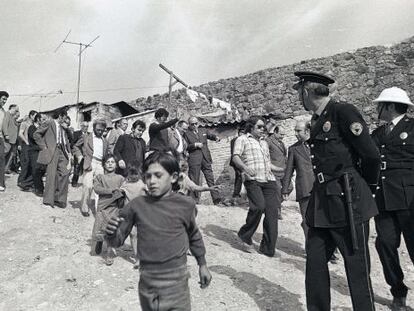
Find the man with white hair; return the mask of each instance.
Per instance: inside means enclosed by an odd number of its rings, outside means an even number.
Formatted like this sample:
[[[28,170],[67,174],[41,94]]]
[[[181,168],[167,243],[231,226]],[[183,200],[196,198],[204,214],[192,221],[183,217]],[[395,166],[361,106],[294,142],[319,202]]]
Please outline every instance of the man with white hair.
[[[373,139],[377,145],[381,155],[381,169],[379,183],[376,194],[376,202],[380,213],[375,218],[377,235],[376,246],[383,268],[386,281],[391,287],[391,292],[393,296],[392,310],[406,310],[406,299],[408,288],[403,282],[404,276],[399,260],[398,249],[400,245],[402,233],[411,260],[414,264],[414,182],[413,178],[414,166],[414,120],[406,115],[407,109],[414,106],[405,91],[396,87],[392,87],[383,90],[379,96],[374,101],[377,105],[378,119],[388,122],[375,130],[372,134]]]

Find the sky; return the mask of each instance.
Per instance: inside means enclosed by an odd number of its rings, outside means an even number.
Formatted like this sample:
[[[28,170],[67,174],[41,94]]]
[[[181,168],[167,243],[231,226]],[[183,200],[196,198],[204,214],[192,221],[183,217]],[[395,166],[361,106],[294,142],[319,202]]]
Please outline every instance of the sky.
[[[198,85],[212,81],[243,75],[267,68],[291,64],[306,59],[321,57],[372,45],[389,45],[414,36],[414,0],[408,0],[234,0],[117,0],[3,0],[0,21],[0,49],[1,71],[0,88],[10,93],[9,103],[18,104],[23,115],[32,109],[45,110],[76,102],[79,46],[64,43],[54,52],[70,30],[68,41],[88,43],[98,36],[97,40],[82,53],[80,100],[85,103],[96,101],[111,103],[123,100],[128,101],[144,96],[167,92],[169,77],[158,65],[162,63],[189,85]]]

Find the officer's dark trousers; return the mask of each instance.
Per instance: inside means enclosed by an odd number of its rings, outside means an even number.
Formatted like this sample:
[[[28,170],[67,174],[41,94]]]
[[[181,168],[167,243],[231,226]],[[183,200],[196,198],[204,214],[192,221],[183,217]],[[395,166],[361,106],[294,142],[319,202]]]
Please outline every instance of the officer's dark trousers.
[[[403,235],[408,252],[412,262],[414,263],[414,212],[407,210],[401,210],[397,211],[382,211],[375,218],[377,237],[375,244],[383,267],[384,274],[386,281],[391,287],[391,292],[394,297],[406,297],[408,289],[404,282],[403,283],[404,276],[399,259],[398,251],[401,241],[401,234]]]
[[[213,172],[212,168],[211,163],[207,161],[203,158],[202,163],[199,165],[190,165],[188,174],[190,179],[198,185],[200,185],[200,172],[202,171],[203,173],[208,186],[210,187],[214,185],[215,185]],[[216,203],[220,201],[220,196],[218,192],[216,191],[210,191],[213,202],[214,203]],[[199,198],[199,194],[197,191],[194,195],[194,196],[197,202],[198,202]]]
[[[74,162],[73,169],[73,174],[71,182],[72,186],[76,186],[78,183],[79,178],[82,174],[83,176],[83,165],[84,159],[81,160],[79,164],[79,162],[76,156],[74,158],[73,164]]]
[[[312,311],[331,311],[330,300],[330,280],[328,266],[328,262],[337,246],[344,259],[347,278],[353,306],[353,310],[366,311],[375,310],[374,305],[374,300],[370,278],[370,261],[368,245],[367,245],[369,234],[369,225],[366,221],[365,223],[356,225],[356,230],[359,249],[354,253],[352,248],[350,232],[348,227],[342,228],[319,228],[309,227],[308,234],[307,249],[306,272],[306,277],[305,281],[306,287],[307,310]]]
[[[250,244],[252,243],[252,236],[256,231],[260,223],[263,212],[265,215],[263,222],[263,235],[260,247],[260,251],[267,256],[273,256],[275,252],[275,247],[278,234],[278,207],[281,203],[280,196],[280,190],[277,186],[275,181],[262,182],[250,181],[245,181],[244,183],[249,201],[249,209],[245,225],[243,225],[239,231],[238,235],[245,243]]]

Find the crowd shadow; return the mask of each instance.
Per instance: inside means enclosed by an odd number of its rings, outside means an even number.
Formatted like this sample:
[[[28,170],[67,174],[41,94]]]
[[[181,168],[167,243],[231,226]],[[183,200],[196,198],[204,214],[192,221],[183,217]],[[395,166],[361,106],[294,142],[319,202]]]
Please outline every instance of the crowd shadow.
[[[228,276],[236,288],[248,294],[254,301],[260,310],[267,310],[271,311],[276,310],[295,310],[295,311],[304,309],[300,299],[300,295],[296,294],[290,292],[280,285],[273,283],[264,278],[258,276],[247,272],[241,272],[227,266],[216,265],[210,267],[210,270],[219,274]]]

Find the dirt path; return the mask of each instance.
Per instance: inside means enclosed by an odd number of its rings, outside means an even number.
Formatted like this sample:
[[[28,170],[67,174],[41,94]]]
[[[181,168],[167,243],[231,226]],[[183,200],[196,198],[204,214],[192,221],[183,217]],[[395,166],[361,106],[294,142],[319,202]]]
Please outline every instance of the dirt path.
[[[140,310],[137,293],[138,271],[134,270],[128,259],[132,252],[128,245],[122,248],[112,267],[104,266],[101,258],[89,256],[89,239],[94,218],[83,218],[75,207],[81,190],[70,188],[68,209],[63,209],[43,207],[41,199],[31,194],[19,191],[16,186],[16,175],[7,180],[8,191],[0,194],[0,264],[0,310],[10,311],[17,310],[98,310],[125,311]],[[303,238],[298,209],[291,201],[283,210],[284,220],[280,222],[279,238],[277,244],[278,256],[274,258],[241,252],[236,233],[246,217],[246,209],[238,207],[199,206],[198,222],[203,233],[207,250],[207,260],[213,275],[213,282],[207,290],[201,290],[198,286],[198,274],[194,258],[189,258],[191,276],[190,282],[193,310],[250,310],[305,310]],[[333,310],[351,310],[351,304],[342,262],[331,267]],[[374,246],[374,230],[371,230],[372,279],[377,303],[377,310],[387,310],[391,297],[384,281],[381,268]],[[405,249],[401,252],[408,286],[414,289],[414,270]],[[409,293],[408,304],[414,307],[414,297]],[[260,233],[255,236],[256,246],[260,241]]]

